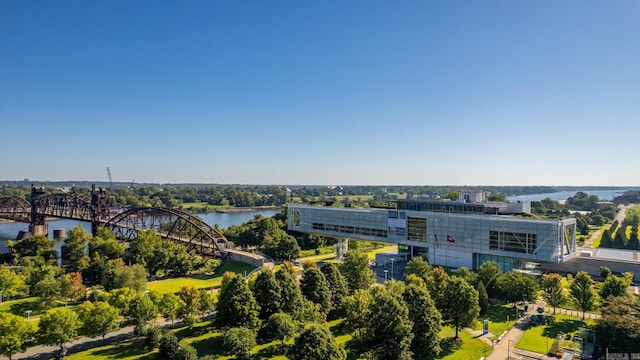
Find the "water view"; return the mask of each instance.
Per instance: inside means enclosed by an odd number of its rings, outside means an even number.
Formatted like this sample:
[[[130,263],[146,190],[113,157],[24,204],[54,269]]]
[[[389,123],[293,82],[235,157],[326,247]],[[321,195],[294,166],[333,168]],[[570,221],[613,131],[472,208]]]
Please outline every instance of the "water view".
[[[249,220],[253,219],[255,215],[260,215],[264,217],[270,217],[275,215],[281,211],[281,209],[265,209],[248,211],[228,212],[216,212],[201,214],[196,214],[206,223],[212,226],[218,224],[220,228],[225,229],[234,225],[239,225]],[[0,223],[0,251],[6,251],[6,243],[7,239],[15,239],[19,231],[27,231],[29,225],[25,223],[9,222],[7,223]],[[91,232],[91,224],[87,222],[63,219],[47,221],[49,232],[49,236],[52,237],[53,229],[62,228],[69,230],[77,226],[82,226],[87,232]]]
[[[615,188],[606,190],[598,189],[590,189],[565,191],[561,191],[552,193],[532,194],[508,197],[508,201],[539,201],[548,198],[556,201],[565,200],[570,197],[574,196],[578,192],[583,192],[589,195],[596,195],[601,200],[611,200],[615,197],[622,195],[625,191],[632,190],[638,190],[638,188]]]

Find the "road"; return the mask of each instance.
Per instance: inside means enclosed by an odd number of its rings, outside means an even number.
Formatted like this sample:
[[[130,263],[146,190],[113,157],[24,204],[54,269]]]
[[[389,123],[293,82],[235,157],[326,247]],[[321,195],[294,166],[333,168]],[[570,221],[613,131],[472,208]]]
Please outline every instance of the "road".
[[[593,249],[591,246],[593,242],[599,238],[601,234],[601,229],[599,229],[591,235],[590,238],[585,241],[584,245],[578,247],[578,250],[589,250]],[[626,210],[636,205],[634,204],[627,205],[618,205],[618,211],[615,218],[618,222],[620,224],[625,220],[626,216]]]

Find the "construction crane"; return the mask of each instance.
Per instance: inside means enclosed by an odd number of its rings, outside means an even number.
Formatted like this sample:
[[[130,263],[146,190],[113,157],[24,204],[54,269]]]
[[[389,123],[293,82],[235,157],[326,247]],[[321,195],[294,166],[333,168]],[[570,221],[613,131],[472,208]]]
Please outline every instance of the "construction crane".
[[[109,181],[109,189],[113,188],[112,187],[112,176],[109,168],[108,166],[106,167]]]

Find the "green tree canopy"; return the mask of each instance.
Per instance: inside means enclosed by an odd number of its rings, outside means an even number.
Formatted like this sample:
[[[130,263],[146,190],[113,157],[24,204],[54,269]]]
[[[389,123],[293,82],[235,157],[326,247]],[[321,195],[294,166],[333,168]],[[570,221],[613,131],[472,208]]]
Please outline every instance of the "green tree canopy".
[[[256,345],[256,333],[251,329],[244,327],[235,327],[226,331],[223,335],[223,348],[229,353],[235,356],[236,359],[251,359],[251,351]]]
[[[443,303],[443,307],[441,310],[444,323],[455,327],[455,337],[458,338],[458,329],[471,325],[478,316],[480,311],[478,297],[478,292],[462,278],[458,277],[450,277],[444,290]]]
[[[358,289],[351,295],[345,297],[342,302],[342,307],[345,314],[345,325],[348,330],[353,331],[361,329],[365,327],[371,301],[371,294],[366,290]]]
[[[56,346],[60,346],[60,356],[63,357],[65,353],[64,345],[69,342],[79,338],[78,332],[82,324],[79,320],[77,314],[73,311],[67,308],[58,308],[49,311],[40,317],[37,336],[39,342],[45,345]]]
[[[543,296],[546,302],[554,308],[554,315],[556,311],[556,308],[563,305],[566,300],[566,296],[564,290],[562,286],[562,275],[554,273],[544,275],[541,285],[543,292]]]
[[[521,301],[525,301],[534,302],[537,297],[537,292],[539,288],[538,284],[535,278],[531,276],[515,271],[511,271],[502,274],[498,279],[498,285],[500,296],[504,301],[514,303]]]
[[[427,279],[426,284],[428,290],[437,308],[441,310],[444,305],[443,303],[444,299],[444,290],[447,286],[449,277],[443,267],[437,267],[432,269],[430,275]]]
[[[413,283],[406,286],[403,293],[403,297],[409,311],[408,318],[413,323],[412,332],[414,336],[410,347],[412,352],[418,357],[427,357],[440,353],[440,340],[439,335],[441,328],[441,316],[429,294],[424,283]]]
[[[331,310],[331,291],[327,280],[322,272],[315,266],[308,266],[303,271],[302,278],[300,284],[301,291],[304,297],[313,302],[321,306],[322,311],[326,314]]]
[[[371,354],[372,358],[381,360],[386,359],[413,359],[413,354],[410,349],[413,338],[412,328],[413,324],[409,318],[409,311],[406,304],[400,294],[394,294],[386,287],[374,287],[370,290],[372,300],[366,318],[366,324],[360,337],[361,343]]]
[[[12,254],[19,259],[26,257],[42,257],[45,261],[56,260],[58,256],[57,252],[54,249],[55,242],[44,236],[29,236],[15,242],[9,242],[7,247],[11,248]]]
[[[487,295],[486,289],[483,282],[479,280],[477,288],[479,298],[480,314],[486,314],[489,308],[490,303],[489,302],[488,293]]]
[[[430,274],[432,269],[430,264],[421,256],[415,256],[408,262],[405,271],[405,277],[413,274],[423,279],[426,283]]]
[[[266,329],[270,339],[276,340],[280,340],[283,346],[287,339],[293,337],[298,329],[298,325],[296,323],[290,315],[285,313],[275,313],[269,317],[268,321],[266,325]]]
[[[119,326],[119,313],[117,309],[106,302],[98,302],[94,303],[87,301],[78,306],[77,311],[79,319],[82,324],[80,331],[81,334],[92,338],[100,336],[104,339],[107,333],[117,330]]]
[[[330,331],[323,325],[313,324],[306,327],[304,331],[296,338],[293,345],[288,354],[291,359],[296,360],[346,360],[346,353],[342,347],[338,344]]]
[[[596,322],[595,330],[598,343],[604,347],[614,348],[616,352],[631,351],[637,351],[637,344],[640,344],[640,302],[627,296],[620,297],[609,297],[603,300],[601,307],[601,316]]]
[[[161,315],[167,320],[171,321],[173,325],[174,320],[178,318],[179,310],[184,306],[184,302],[182,302],[178,296],[172,293],[166,293],[162,295],[162,296],[158,304],[158,309]]]
[[[583,313],[583,320],[585,316],[584,313],[593,309],[595,305],[596,295],[592,287],[592,280],[588,273],[582,271],[577,273],[570,285],[570,292],[572,299],[576,305]]]
[[[627,287],[629,286],[629,282],[626,279],[611,275],[606,278],[600,290],[599,296],[603,299],[605,299],[610,296],[616,297],[627,296]]]
[[[255,299],[260,308],[259,318],[264,320],[269,319],[270,316],[282,310],[282,290],[279,283],[276,279],[275,274],[271,269],[264,269],[258,273],[255,280],[252,284],[252,290]]]
[[[76,226],[67,233],[64,249],[65,257],[63,260],[67,260],[67,266],[69,271],[80,271],[87,267],[89,262],[89,259],[87,255],[87,246],[91,239],[91,236],[80,226]]]
[[[352,292],[358,289],[368,289],[375,281],[375,273],[370,269],[368,257],[366,253],[355,250],[351,250],[346,254],[344,262],[340,265],[340,269],[346,280],[349,288]]]
[[[3,355],[7,357],[11,360],[12,356],[17,353],[26,350],[26,342],[32,337],[33,330],[25,318],[5,312],[0,312],[0,355]]]
[[[331,292],[332,309],[332,314],[339,314],[341,311],[341,307],[342,301],[349,293],[348,287],[346,281],[344,277],[337,267],[332,263],[326,263],[322,266],[321,270],[324,275],[329,283],[329,287]]]
[[[490,298],[494,298],[498,296],[499,293],[498,280],[502,272],[499,265],[493,261],[489,261],[483,263],[478,267],[477,272],[479,280],[483,282],[485,286],[487,293]]]
[[[28,288],[25,282],[24,277],[12,270],[4,266],[0,266],[0,290],[2,294],[3,300],[14,297],[19,296],[23,296],[28,292]]]
[[[245,279],[234,273],[228,272],[223,275],[221,287],[218,296],[218,311],[216,319],[217,323],[223,327],[244,327],[253,329],[257,327],[259,323],[258,315],[259,313],[259,308]]]
[[[291,269],[285,262],[285,265],[277,270],[275,274],[276,279],[281,289],[282,311],[293,316],[295,315],[298,310],[302,305],[303,297],[299,287],[296,281],[294,273],[295,269]]]

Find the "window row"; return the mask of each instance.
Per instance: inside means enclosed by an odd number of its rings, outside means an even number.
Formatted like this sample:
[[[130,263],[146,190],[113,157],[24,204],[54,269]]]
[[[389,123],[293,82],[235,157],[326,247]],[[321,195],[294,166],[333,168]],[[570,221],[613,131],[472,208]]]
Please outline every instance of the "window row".
[[[312,226],[314,230],[330,231],[348,234],[356,234],[369,236],[376,237],[383,237],[387,238],[388,234],[387,230],[357,227],[340,225],[327,224],[317,223],[313,223]]]

